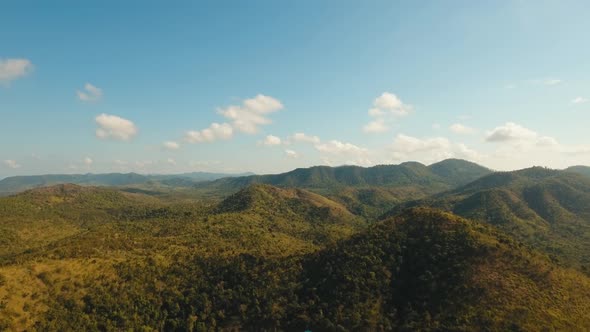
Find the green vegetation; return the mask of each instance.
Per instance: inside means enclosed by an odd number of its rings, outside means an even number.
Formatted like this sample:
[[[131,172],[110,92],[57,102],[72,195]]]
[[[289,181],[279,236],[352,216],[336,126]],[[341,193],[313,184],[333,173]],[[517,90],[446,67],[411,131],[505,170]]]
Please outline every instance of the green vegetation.
[[[141,186],[118,189],[87,187],[68,184],[30,190],[14,196],[0,198],[0,330],[55,331],[81,330],[96,331],[228,331],[243,330],[280,331],[315,330],[319,331],[448,330],[459,331],[590,330],[590,278],[587,270],[590,179],[568,172],[535,168],[522,171],[492,174],[421,201],[405,202],[409,197],[424,197],[425,192],[411,184],[380,186],[365,184],[309,189],[253,183],[220,200],[223,191],[216,191],[211,187],[142,193]],[[427,167],[416,163],[399,166],[446,179],[471,172],[462,161],[451,160]],[[395,205],[400,206],[378,222],[373,217]]]
[[[460,188],[425,199],[402,204],[385,215],[394,215],[405,208],[415,206],[429,206],[449,211],[461,216],[491,224],[529,245],[550,255],[553,260],[590,272],[590,178],[570,172],[536,167],[520,171],[497,173],[484,177]]]

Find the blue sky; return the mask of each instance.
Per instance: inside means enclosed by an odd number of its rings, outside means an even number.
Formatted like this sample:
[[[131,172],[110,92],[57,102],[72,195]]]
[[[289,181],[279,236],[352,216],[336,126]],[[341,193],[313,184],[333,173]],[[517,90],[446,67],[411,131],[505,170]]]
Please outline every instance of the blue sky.
[[[590,84],[589,1],[310,1],[191,1],[170,3],[151,1],[51,1],[4,1],[0,13],[0,177],[23,174],[108,172],[174,173],[192,171],[205,171],[274,173],[313,165],[356,164],[366,166],[415,160],[428,164],[449,157],[469,159],[496,169],[513,169],[539,165],[559,168],[575,164],[590,164]]]

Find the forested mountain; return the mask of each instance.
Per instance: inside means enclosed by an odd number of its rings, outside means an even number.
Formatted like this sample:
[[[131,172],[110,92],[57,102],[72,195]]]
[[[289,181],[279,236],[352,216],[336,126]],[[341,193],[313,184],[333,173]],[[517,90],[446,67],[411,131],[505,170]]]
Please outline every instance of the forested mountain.
[[[408,162],[397,165],[380,165],[366,168],[358,166],[342,166],[338,167],[320,166],[296,169],[290,172],[271,175],[256,175],[244,177],[225,178],[217,180],[212,183],[202,184],[202,186],[210,186],[235,189],[256,183],[261,183],[284,187],[295,187],[327,191],[344,187],[388,187],[425,186],[433,189],[446,188],[452,187],[467,183],[492,172],[489,169],[468,161],[455,159],[450,159],[427,166],[417,162]]]
[[[568,263],[590,270],[590,178],[571,172],[535,167],[512,172],[499,172],[487,176],[454,190],[435,195],[429,198],[401,204],[384,216],[395,215],[405,208],[415,206],[428,206],[450,211],[461,216],[491,224],[505,231],[520,240],[551,255],[555,260],[564,260]]]
[[[324,331],[441,330],[579,330],[590,329],[590,282],[588,267],[590,247],[590,179],[572,172],[533,168],[512,172],[489,173],[467,184],[460,178],[479,173],[479,166],[456,160],[449,160],[429,166],[413,163],[385,167],[395,174],[378,173],[379,182],[367,175],[384,169],[344,168],[346,174],[358,174],[355,181],[342,176],[340,168],[318,168],[330,174],[319,178],[336,183],[322,195],[320,187],[307,188],[247,182],[254,177],[217,180],[215,185],[235,180],[245,185],[224,198],[205,199],[200,188],[169,196],[130,193],[128,187],[110,188],[65,184],[32,189],[0,200],[0,330],[62,331],[67,330],[110,331],[130,330],[201,331],[227,331],[244,330],[277,331],[311,330]],[[423,200],[404,202],[406,198],[426,194],[405,182],[436,183],[434,191],[448,189]],[[389,205],[398,205],[378,220],[370,216]],[[318,171],[312,168],[297,172],[313,174]],[[384,182],[392,187],[365,184]]]
[[[209,193],[223,193],[232,192],[253,184],[266,184],[286,188],[303,188],[326,196],[344,205],[355,214],[371,218],[382,214],[397,204],[410,200],[416,199],[459,186],[491,173],[492,171],[484,167],[468,161],[456,159],[449,159],[428,166],[415,162],[408,162],[397,165],[381,165],[372,167],[346,166],[337,167],[319,166],[308,168],[301,168],[285,173],[270,175],[256,175],[243,177],[223,178],[215,181],[197,184],[198,190]]]

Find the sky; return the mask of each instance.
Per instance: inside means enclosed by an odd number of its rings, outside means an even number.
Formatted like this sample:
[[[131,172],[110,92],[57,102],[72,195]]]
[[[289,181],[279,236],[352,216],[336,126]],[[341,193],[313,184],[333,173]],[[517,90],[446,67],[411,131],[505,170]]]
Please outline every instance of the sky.
[[[427,164],[448,158],[465,158],[496,170],[512,170],[536,165],[558,168],[581,164],[590,165],[590,48],[590,2],[584,0],[436,1],[330,1],[326,0],[274,1],[18,1],[6,0],[0,12],[0,177],[34,174],[128,172],[151,173],[179,173],[191,171],[277,173],[300,167],[351,164],[365,166],[417,161]]]

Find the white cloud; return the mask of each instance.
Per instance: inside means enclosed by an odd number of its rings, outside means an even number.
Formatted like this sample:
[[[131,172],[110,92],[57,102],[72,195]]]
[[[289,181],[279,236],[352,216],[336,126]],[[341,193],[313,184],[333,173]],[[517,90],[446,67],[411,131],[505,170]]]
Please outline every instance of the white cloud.
[[[241,106],[232,105],[218,110],[218,112],[226,118],[232,121],[231,125],[234,129],[247,134],[254,134],[258,132],[260,126],[269,124],[273,122],[266,116],[269,114],[280,110],[284,108],[283,104],[278,100],[272,97],[260,94],[253,98],[244,100]]]
[[[307,135],[304,133],[295,133],[291,138],[293,141],[300,142],[315,144],[321,143],[320,142],[320,138],[317,136]]]
[[[332,140],[326,143],[318,144],[315,146],[317,150],[321,152],[325,152],[333,154],[350,153],[365,153],[367,150],[350,143],[346,143],[336,140]]]
[[[562,80],[558,79],[547,79],[542,82],[542,83],[546,85],[553,86],[551,85],[556,85],[562,83]]]
[[[298,158],[299,156],[299,155],[296,151],[288,149],[284,151],[286,152],[285,153],[288,158]]]
[[[588,102],[588,99],[583,97],[579,97],[581,96],[575,98],[570,102],[573,104],[582,104]]]
[[[225,140],[230,139],[233,135],[233,129],[231,125],[227,123],[212,123],[209,128],[204,129],[199,131],[191,131],[187,132],[185,136],[185,140],[190,143],[195,143],[212,142],[218,140]]]
[[[96,136],[101,139],[108,139],[121,140],[125,141],[129,140],[137,134],[138,130],[134,123],[129,120],[113,115],[109,115],[104,113],[94,118],[99,127],[96,131]]]
[[[454,143],[444,137],[422,138],[418,138],[403,134],[398,134],[389,149],[392,153],[394,160],[401,161],[413,160],[428,163],[434,162],[449,158],[460,158],[475,161],[480,161],[484,156],[478,152],[468,147],[462,143]]]
[[[98,101],[102,99],[103,93],[102,89],[99,88],[89,83],[86,83],[84,87],[84,91],[82,91],[78,90],[77,93],[79,100],[87,102],[94,102]]]
[[[177,164],[175,160],[171,158],[168,158],[167,161],[167,163],[171,165],[175,165]]]
[[[26,59],[0,59],[0,83],[8,83],[12,81],[25,76],[30,73],[34,69],[33,65],[30,60]]]
[[[179,143],[178,143],[174,141],[167,141],[162,144],[163,148],[169,150],[178,150],[180,147]]]
[[[370,122],[363,127],[363,131],[366,133],[381,133],[385,132],[389,130],[389,127],[385,124],[385,120],[381,118]]]
[[[508,122],[502,126],[497,127],[487,133],[486,141],[491,142],[516,141],[531,140],[537,139],[538,135],[537,133],[531,130],[519,125],[512,122]]]
[[[468,135],[473,134],[477,131],[475,129],[464,125],[459,123],[452,124],[449,128],[453,133],[463,135]]]
[[[4,160],[4,162],[3,162],[6,167],[13,169],[17,169],[21,167],[21,165],[16,162],[18,161],[12,160]]]
[[[394,118],[406,116],[411,112],[413,106],[403,103],[402,100],[396,95],[389,92],[384,92],[373,101],[373,108],[368,109],[368,115],[374,119],[364,126],[362,130],[366,133],[382,133],[389,130],[389,124]]]
[[[84,158],[83,163],[87,166],[91,166],[93,164],[93,160],[89,157],[85,157],[87,158]]]
[[[262,142],[263,145],[268,146],[274,146],[281,145],[282,142],[280,138],[276,136],[271,135],[267,135],[265,139]]]
[[[439,123],[435,123],[431,125],[432,129],[437,130],[441,128],[441,125]]]
[[[441,137],[433,138],[421,139],[406,135],[402,134],[398,134],[394,140],[392,147],[396,152],[407,153],[405,154],[418,152],[429,151],[440,149],[448,149],[451,145],[448,139]]]

